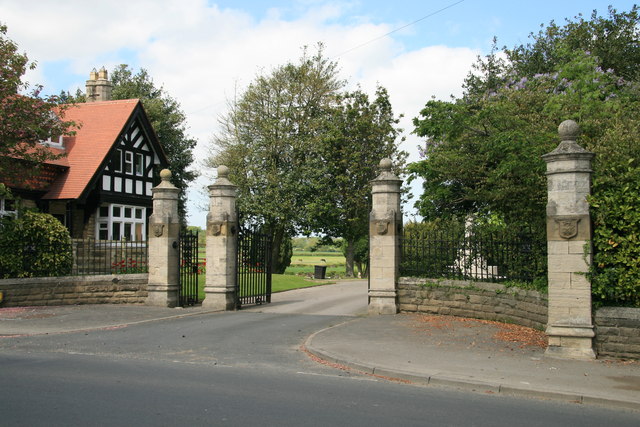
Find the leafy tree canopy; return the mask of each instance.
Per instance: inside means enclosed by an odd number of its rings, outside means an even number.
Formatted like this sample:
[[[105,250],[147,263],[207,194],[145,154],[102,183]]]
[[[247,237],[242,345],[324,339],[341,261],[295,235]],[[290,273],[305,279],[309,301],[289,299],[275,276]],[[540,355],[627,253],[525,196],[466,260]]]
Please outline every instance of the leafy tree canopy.
[[[221,119],[221,131],[214,136],[214,154],[209,160],[210,167],[224,164],[230,168],[232,181],[239,186],[238,206],[243,221],[259,225],[274,236],[274,248],[286,247],[282,244],[295,234],[317,232],[329,237],[344,238],[347,243],[347,274],[352,276],[357,242],[368,234],[368,216],[370,209],[370,180],[375,178],[379,161],[386,156],[395,159],[400,171],[407,156],[398,150],[399,129],[386,90],[379,86],[373,100],[360,89],[349,92],[343,91],[345,82],[338,78],[337,64],[325,58],[320,44],[315,54],[310,55],[306,48],[298,62],[283,65],[266,74],[258,75],[243,93],[230,103],[229,113]],[[273,270],[281,273],[289,260],[281,248]]]
[[[57,107],[57,97],[41,97],[42,86],[36,86],[30,90],[29,84],[22,80],[27,69],[34,69],[36,65],[29,60],[26,54],[19,52],[18,47],[7,35],[7,27],[0,24],[0,175],[8,182],[25,185],[32,173],[37,173],[37,166],[48,160],[52,160],[62,156],[53,153],[40,143],[52,136],[66,135],[72,133],[73,123],[69,121],[64,121],[64,108]],[[29,167],[16,167],[16,159],[23,159]]]
[[[640,47],[638,40],[639,10],[635,6],[631,11],[620,13],[609,7],[608,17],[601,17],[595,12],[588,22],[580,16],[560,27],[553,22],[531,38],[534,42],[511,49],[494,50],[484,59],[480,59],[466,80],[462,97],[447,102],[430,100],[415,120],[415,133],[426,139],[422,161],[410,165],[410,172],[425,179],[424,192],[417,204],[421,214],[428,219],[474,214],[499,216],[506,224],[532,228],[544,235],[546,193],[545,164],[540,156],[553,150],[558,145],[557,126],[566,119],[576,120],[581,126],[580,144],[595,154],[592,204],[596,220],[596,235],[621,234],[611,216],[599,215],[598,208],[611,205],[602,202],[602,197],[613,197],[614,189],[640,167],[640,115],[640,87],[638,78]],[[594,280],[594,294],[610,300],[628,301],[633,293],[640,294],[637,283],[619,282],[628,266],[612,265],[613,259],[596,261],[604,252],[600,249],[596,254],[594,277],[603,278],[602,272],[607,270],[607,280]],[[607,286],[626,290],[615,295],[597,291]],[[624,246],[622,240],[614,241],[616,249]],[[625,260],[639,266],[637,257]],[[640,235],[639,225],[631,235]],[[632,185],[624,191],[635,191]]]
[[[336,104],[329,109],[318,133],[315,149],[317,166],[312,171],[314,191],[315,196],[306,205],[310,229],[330,237],[344,238],[346,264],[346,274],[350,277],[354,275],[354,262],[358,254],[357,243],[363,240],[368,242],[369,222],[369,213],[371,209],[371,190],[370,181],[376,177],[380,160],[384,158],[391,158],[398,174],[403,171],[407,154],[399,149],[401,129],[397,127],[399,119],[394,116],[386,89],[379,86],[372,101],[361,89],[340,94],[336,99]]]
[[[223,164],[230,168],[230,178],[239,188],[238,208],[244,223],[262,227],[264,231],[274,235],[274,272],[283,272],[289,260],[279,256],[288,240],[300,230],[305,221],[304,205],[314,197],[314,187],[311,182],[312,170],[318,167],[315,147],[317,132],[328,108],[334,103],[338,92],[345,85],[337,76],[337,65],[323,57],[321,46],[315,55],[309,55],[306,49],[297,63],[290,62],[277,67],[269,73],[258,75],[242,94],[230,102],[228,113],[220,119],[220,130],[213,138],[213,155],[208,161],[209,166],[214,167]]]

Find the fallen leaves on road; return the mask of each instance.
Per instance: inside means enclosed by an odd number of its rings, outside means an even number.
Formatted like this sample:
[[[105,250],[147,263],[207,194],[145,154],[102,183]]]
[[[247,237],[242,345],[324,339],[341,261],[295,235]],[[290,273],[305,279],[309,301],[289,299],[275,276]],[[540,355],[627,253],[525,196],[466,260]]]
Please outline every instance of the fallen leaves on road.
[[[531,347],[547,348],[547,337],[545,333],[534,329],[518,325],[486,320],[439,315],[432,315],[420,314],[415,316],[418,322],[423,324],[427,324],[429,329],[448,330],[452,330],[457,327],[471,328],[481,324],[494,326],[498,329],[493,338],[500,341],[514,343],[518,344],[520,348]]]
[[[35,307],[32,306],[28,307],[8,307],[0,308],[0,319],[4,320],[27,319],[42,318],[46,318],[54,316],[54,314],[49,307]]]

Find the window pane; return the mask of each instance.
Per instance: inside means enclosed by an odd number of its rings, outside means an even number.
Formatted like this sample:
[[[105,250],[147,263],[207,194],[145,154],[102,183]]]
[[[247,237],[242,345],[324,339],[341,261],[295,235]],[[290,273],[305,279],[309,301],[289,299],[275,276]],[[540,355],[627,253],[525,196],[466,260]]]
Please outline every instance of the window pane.
[[[128,174],[132,174],[133,172],[133,153],[131,152],[125,152],[125,173]]]
[[[137,208],[135,210],[135,218],[138,219],[142,219],[143,217],[143,209]]]
[[[143,232],[143,224],[139,223],[136,223],[135,226],[135,241],[142,241],[143,239],[142,230]]]
[[[113,167],[114,171],[119,172],[123,171],[122,170],[122,150],[118,149],[117,149],[114,157],[112,163],[113,161]]]
[[[141,154],[137,153],[139,154],[136,154],[136,175],[143,175],[144,167],[144,161],[145,157]]]
[[[120,217],[121,215],[121,207],[119,206],[113,206],[112,212],[112,216],[115,217]]]
[[[15,211],[15,200],[8,199],[4,199],[4,210],[7,211]]]
[[[132,208],[128,207],[125,207],[124,212],[125,219],[126,218],[131,218],[132,216]]]
[[[99,209],[99,216],[104,218],[108,217],[109,213],[109,207],[107,206],[101,206]]]
[[[106,223],[100,223],[99,226],[98,236],[99,240],[108,240],[108,224]]]
[[[132,240],[133,236],[132,235],[132,224],[130,223],[125,223],[124,225],[124,229],[123,238],[130,240]]]
[[[112,225],[112,239],[115,240],[120,240],[120,238],[121,232],[120,234],[121,227],[121,223],[115,222]]]

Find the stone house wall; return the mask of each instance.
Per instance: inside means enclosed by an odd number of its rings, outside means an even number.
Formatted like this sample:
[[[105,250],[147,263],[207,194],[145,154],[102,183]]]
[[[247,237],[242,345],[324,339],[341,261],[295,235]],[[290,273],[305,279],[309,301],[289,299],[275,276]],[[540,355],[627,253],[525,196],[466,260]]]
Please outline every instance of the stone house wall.
[[[147,297],[147,290],[148,274],[129,274],[121,275],[80,276],[9,279],[0,279],[0,290],[3,294],[3,301],[0,306],[1,307],[60,305],[87,304],[144,304]]]

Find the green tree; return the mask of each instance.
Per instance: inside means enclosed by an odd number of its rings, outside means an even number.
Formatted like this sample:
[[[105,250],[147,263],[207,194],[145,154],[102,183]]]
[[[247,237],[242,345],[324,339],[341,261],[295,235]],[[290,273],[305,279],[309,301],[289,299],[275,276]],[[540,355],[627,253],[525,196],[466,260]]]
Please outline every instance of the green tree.
[[[378,86],[373,101],[361,89],[344,93],[337,97],[335,106],[330,108],[322,122],[315,149],[317,158],[313,160],[317,166],[312,169],[313,176],[314,198],[305,205],[308,213],[311,229],[327,236],[344,239],[347,277],[354,277],[354,263],[356,259],[358,242],[367,241],[369,229],[369,213],[371,209],[371,192],[370,181],[376,177],[378,164],[382,158],[391,158],[399,174],[403,171],[406,153],[398,149],[400,130],[397,126],[399,119],[394,116],[386,89]]]
[[[187,135],[186,117],[178,101],[169,95],[162,86],[157,87],[148,73],[145,69],[141,69],[135,75],[128,65],[121,64],[111,72],[111,80],[113,84],[112,99],[140,99],[151,122],[153,128],[168,158],[170,168],[172,172],[172,181],[181,190],[179,202],[179,212],[183,222],[186,217],[186,203],[187,199],[186,190],[188,186],[199,175],[196,171],[188,169],[193,161],[193,151],[197,141]]]
[[[570,61],[573,51],[586,51],[599,59],[599,64],[603,70],[611,70],[617,75],[627,80],[634,81],[640,80],[640,49],[638,49],[638,8],[635,4],[629,12],[619,12],[610,5],[608,9],[608,16],[600,16],[594,9],[590,19],[586,20],[579,14],[574,20],[567,19],[564,26],[558,26],[553,20],[536,34],[530,33],[531,43],[504,50],[518,75],[527,76],[543,73],[549,73],[560,65]]]
[[[39,143],[53,136],[72,134],[73,122],[63,120],[66,107],[58,107],[57,96],[41,97],[42,86],[36,86],[29,90],[29,84],[22,80],[27,69],[35,69],[35,63],[29,62],[27,55],[18,51],[18,46],[7,35],[7,27],[0,24],[0,176],[8,183],[27,185],[30,177],[38,173],[38,168],[43,162],[61,157]],[[16,159],[22,159],[27,167],[16,167]]]
[[[424,193],[418,202],[419,211],[428,219],[476,214],[497,216],[509,226],[529,227],[544,235],[546,192],[544,163],[539,157],[558,146],[557,125],[565,119],[575,119],[583,129],[578,143],[595,153],[592,206],[596,217],[594,244],[597,258],[605,253],[602,248],[613,241],[618,249],[623,247],[622,241],[611,240],[609,236],[621,234],[617,216],[597,213],[609,210],[617,187],[638,168],[640,128],[640,92],[636,69],[640,46],[637,41],[638,15],[635,6],[629,13],[619,13],[610,7],[608,19],[593,15],[590,22],[579,18],[560,27],[553,24],[532,37],[535,42],[512,50],[502,49],[508,61],[500,62],[495,51],[475,67],[481,72],[467,78],[463,96],[450,102],[431,100],[414,121],[417,134],[426,138],[423,160],[409,166],[412,173],[425,179]],[[640,285],[628,279],[637,276],[640,261],[630,254],[625,267],[610,268],[612,258],[594,263],[592,275],[596,297],[623,302],[622,295],[640,291]],[[614,291],[597,291],[607,286],[624,287],[626,291],[613,298]],[[638,199],[637,187],[625,186],[625,193]],[[624,229],[632,236],[640,233],[637,225],[630,225],[635,231]],[[595,36],[587,36],[590,30]]]
[[[211,168],[223,164],[230,168],[230,178],[239,188],[238,208],[241,213],[241,223],[258,227],[273,236],[273,272],[282,273],[290,261],[290,238],[299,232],[306,219],[303,207],[314,197],[315,188],[310,180],[312,168],[318,167],[314,153],[318,130],[328,107],[335,103],[337,92],[344,84],[337,76],[337,65],[323,56],[321,45],[314,55],[309,55],[306,49],[297,63],[290,62],[277,67],[269,73],[260,74],[238,97],[230,102],[229,111],[220,121],[220,131],[213,136],[213,152],[207,163]]]

